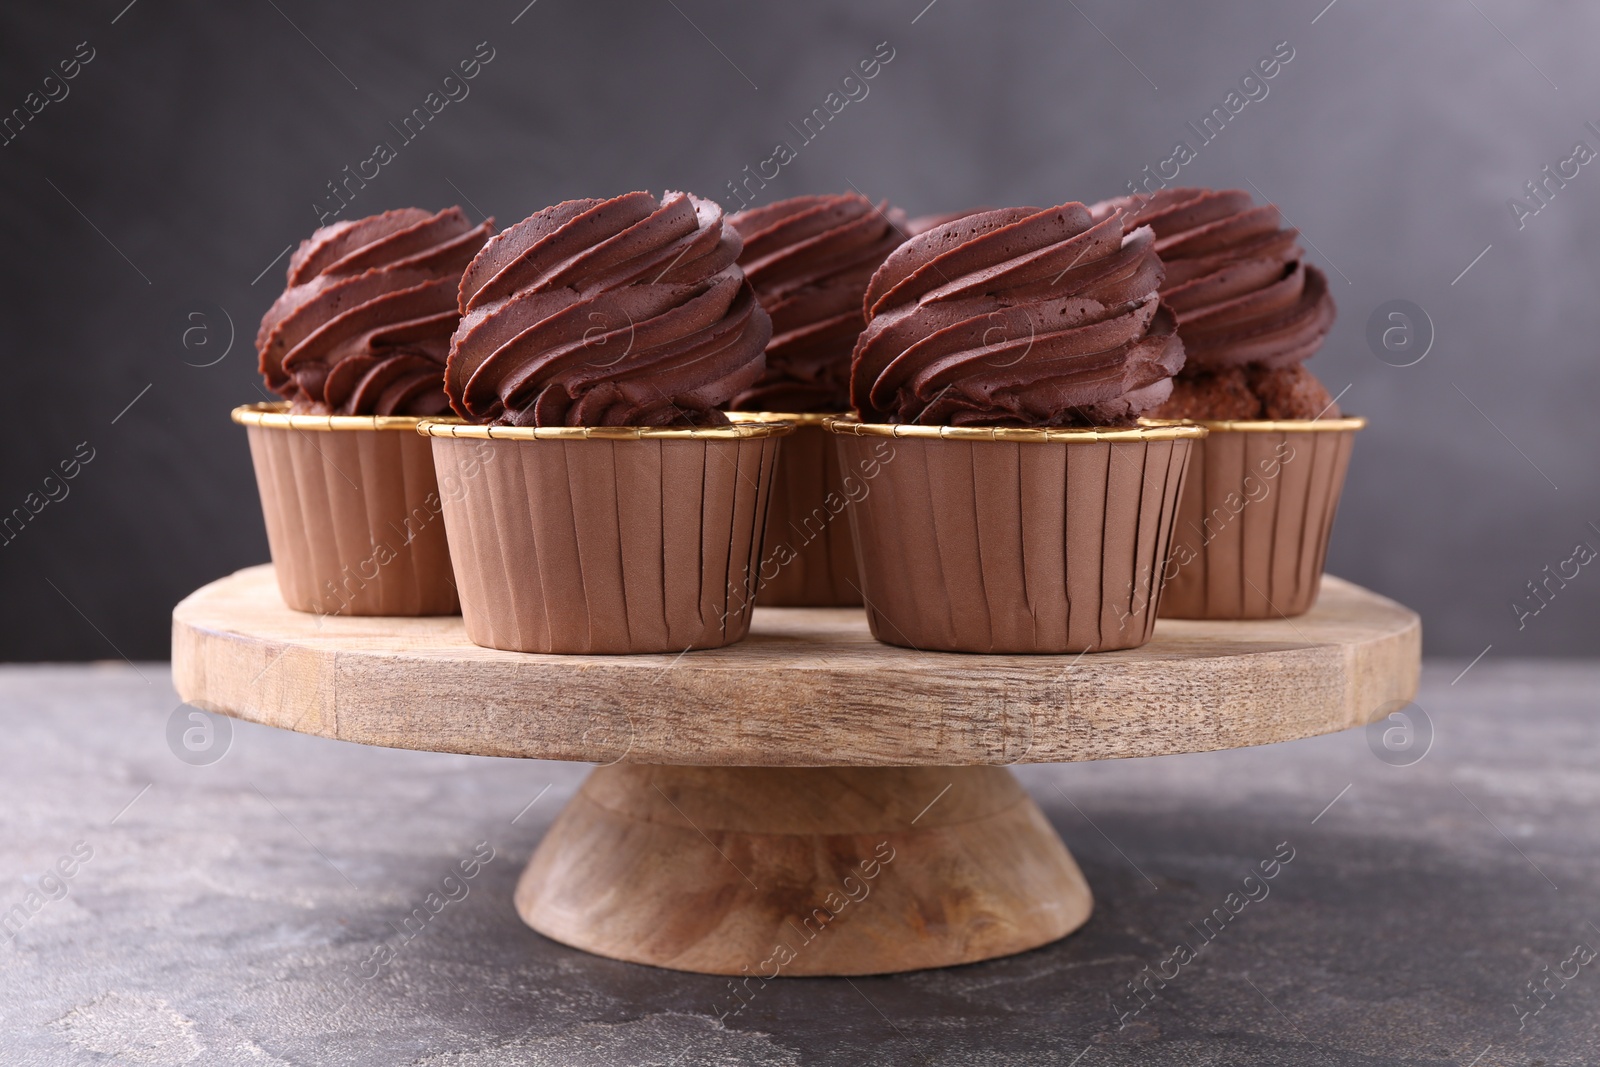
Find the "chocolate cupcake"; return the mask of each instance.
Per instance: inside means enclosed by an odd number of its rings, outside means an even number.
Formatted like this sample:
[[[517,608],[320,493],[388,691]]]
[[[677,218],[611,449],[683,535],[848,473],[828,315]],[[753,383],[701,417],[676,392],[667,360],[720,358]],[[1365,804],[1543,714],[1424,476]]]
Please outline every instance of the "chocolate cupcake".
[[[1096,222],[1080,202],[1052,208],[1010,208],[970,215],[928,230],[898,248],[873,277],[866,294],[867,325],[852,354],[851,389],[858,420],[832,420],[845,464],[873,464],[865,496],[851,511],[869,621],[878,640],[927,650],[1068,653],[1133,647],[1148,641],[1178,493],[1192,441],[1205,433],[1194,426],[1138,427],[1137,417],[1165,402],[1184,357],[1173,317],[1157,296],[1164,272],[1148,228],[1128,230],[1118,212]]]
[[[862,421],[955,426],[1125,426],[1168,399],[1172,375],[1183,366],[1184,350],[1175,333],[1175,321],[1156,293],[1164,273],[1149,230],[1127,232],[1120,214],[1095,223],[1081,203],[1050,209],[1010,208],[968,216],[927,231],[896,250],[873,277],[865,297],[869,322],[853,352],[850,395]]]
[[[382,615],[454,614],[457,608],[431,452],[415,434],[418,419],[448,410],[442,383],[449,341],[459,319],[455,295],[463,270],[492,232],[492,220],[475,226],[455,207],[436,213],[406,208],[319,229],[296,250],[289,262],[286,288],[263,317],[256,343],[264,383],[286,401],[240,407],[232,417],[246,426],[281,595],[292,609],[329,614]]]
[[[492,233],[492,219],[473,227],[458,206],[433,214],[412,207],[323,228],[301,244],[288,263],[288,287],[264,316],[256,339],[260,369],[268,387],[289,401],[291,414],[435,416],[448,410],[442,382],[451,336],[459,319],[455,298],[463,271]]]
[[[1275,205],[1255,205],[1250,193],[1238,190],[1169,189],[1097,205],[1097,216],[1119,212],[1152,229],[1167,272],[1161,295],[1174,312],[1189,360],[1174,382],[1173,396],[1152,415],[1204,424],[1213,432],[1197,449],[1167,572],[1161,613],[1172,617],[1234,619],[1291,616],[1310,610],[1318,591],[1331,529],[1355,434],[1364,420],[1341,418],[1335,399],[1302,363],[1320,348],[1337,312],[1324,273],[1305,261],[1296,230],[1285,226]]]
[[[758,604],[781,606],[855,606],[861,603],[848,520],[844,516],[857,477],[839,469],[837,451],[822,424],[824,416],[847,412],[851,350],[865,323],[862,301],[872,273],[905,237],[895,223],[897,211],[851,194],[797,197],[735,214],[730,220],[745,242],[738,260],[773,325],[763,376],[733,399],[732,407],[738,411],[773,413],[797,426],[781,448],[759,577]]]
[[[445,380],[450,405],[463,419],[424,422],[440,472],[463,487],[445,498],[445,515],[468,637],[479,645],[516,651],[580,653],[680,652],[729,644],[747,633],[778,440],[792,428],[784,422],[732,422],[720,409],[759,379],[772,326],[736,262],[743,242],[714,202],[685,194],[635,192],[612,198],[563,201],[509,228],[486,244],[462,276],[459,299],[462,318],[452,340]]]
[[[1305,261],[1296,230],[1285,227],[1274,204],[1256,206],[1248,191],[1188,188],[1108,201],[1093,208],[1098,217],[1121,210],[1132,225],[1149,225],[1156,234],[1156,249],[1167,269],[1160,295],[1176,315],[1187,358],[1170,401],[1153,415],[1164,418],[1219,419],[1228,418],[1307,419],[1330,413],[1332,398],[1301,364],[1317,351],[1337,313],[1323,271]]]
[[[719,408],[759,379],[771,324],[736,262],[743,244],[715,202],[684,194],[635,192],[605,200],[570,200],[543,210],[496,236],[469,265],[461,280],[459,302],[462,320],[452,340],[445,383],[452,408],[467,421],[514,426],[717,426],[729,422]]]

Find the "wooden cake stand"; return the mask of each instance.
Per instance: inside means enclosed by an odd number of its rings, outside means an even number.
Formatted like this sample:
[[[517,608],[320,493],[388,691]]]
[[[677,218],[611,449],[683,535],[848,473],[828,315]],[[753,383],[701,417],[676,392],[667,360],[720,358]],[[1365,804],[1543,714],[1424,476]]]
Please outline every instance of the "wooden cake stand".
[[[193,593],[173,611],[173,672],[179,696],[200,708],[319,736],[399,748],[599,763],[540,843],[515,892],[525,922],[554,940],[604,956],[681,970],[730,975],[859,975],[952,965],[1020,952],[1058,939],[1087,921],[1093,898],[1071,854],[1005,766],[1215,750],[1272,743],[1357,727],[1415,695],[1420,667],[1420,620],[1407,608],[1331,576],[1309,615],[1267,622],[1160,621],[1153,641],[1138,650],[1071,657],[924,653],[875,643],[860,609],[757,609],[749,638],[728,648],[670,656],[585,657],[498,652],[469,644],[460,619],[318,617],[285,608],[268,565],[238,572]]]

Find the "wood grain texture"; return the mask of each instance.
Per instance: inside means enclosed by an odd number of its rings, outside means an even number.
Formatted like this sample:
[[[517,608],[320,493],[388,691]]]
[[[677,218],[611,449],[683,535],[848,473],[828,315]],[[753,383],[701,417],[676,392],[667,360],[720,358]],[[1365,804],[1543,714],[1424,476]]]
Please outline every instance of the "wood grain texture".
[[[480,648],[467,641],[459,618],[318,617],[284,608],[269,566],[248,569],[206,586],[176,606],[173,621],[173,680],[183,700],[252,721],[361,743],[428,750],[585,761],[739,766],[970,765],[1071,761],[1211,750],[1278,742],[1365,724],[1390,702],[1414,697],[1420,666],[1420,621],[1410,609],[1330,576],[1314,609],[1295,619],[1235,622],[1159,620],[1152,642],[1138,649],[1077,657],[927,653],[878,644],[859,609],[757,608],[749,638],[726,648],[671,655],[599,657],[519,654]]]
[[[731,1013],[776,977],[876,974],[959,964],[1024,951],[1060,938],[1086,921],[1093,903],[1081,872],[1038,808],[1004,768],[728,768],[616,765],[595,770],[548,831],[518,885],[515,904],[526,923],[555,940],[599,955],[657,966],[738,977],[724,995]]]

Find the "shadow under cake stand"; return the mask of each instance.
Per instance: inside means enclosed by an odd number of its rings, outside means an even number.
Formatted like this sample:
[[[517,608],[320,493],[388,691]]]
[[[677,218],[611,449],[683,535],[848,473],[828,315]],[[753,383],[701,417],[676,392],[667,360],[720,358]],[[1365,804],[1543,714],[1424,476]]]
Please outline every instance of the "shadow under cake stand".
[[[1329,576],[1312,611],[1298,618],[1247,622],[1160,620],[1153,640],[1140,649],[1075,657],[924,653],[874,642],[861,609],[757,608],[749,638],[731,647],[672,656],[589,657],[503,653],[470,644],[460,618],[319,617],[286,609],[267,565],[205,585],[174,608],[172,664],[177,691],[187,703],[250,721],[365,744],[433,751],[599,763],[539,844],[515,892],[516,909],[531,927],[559,942],[603,956],[681,970],[729,975],[864,975],[960,964],[1028,950],[1067,935],[1088,919],[1093,898],[1070,853],[1006,765],[1132,757],[1263,745],[1356,727],[1415,695],[1420,667],[1420,620],[1409,608]]]

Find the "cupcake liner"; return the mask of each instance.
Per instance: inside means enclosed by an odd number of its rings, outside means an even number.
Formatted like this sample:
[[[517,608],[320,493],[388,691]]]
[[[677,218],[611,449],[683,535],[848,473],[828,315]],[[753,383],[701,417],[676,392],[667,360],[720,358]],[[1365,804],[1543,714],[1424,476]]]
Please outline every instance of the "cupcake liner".
[[[1199,423],[1211,433],[1196,445],[1166,568],[1159,615],[1174,618],[1233,620],[1291,617],[1308,612],[1318,595],[1329,539],[1356,432],[1366,423],[1361,418]]]
[[[580,654],[673,653],[732,644],[748,632],[760,559],[759,553],[781,436],[793,430],[789,424],[738,425],[703,429],[635,428],[519,428],[475,426],[435,419],[419,427],[430,436],[444,493],[444,507],[467,635],[477,645],[511,651]],[[477,459],[485,447],[494,455],[491,463]]]
[[[776,469],[765,539],[763,544],[756,601],[758,606],[852,607],[861,605],[853,539],[847,512],[854,494],[860,494],[859,476],[848,478],[840,466],[838,451],[819,414],[739,413],[729,413],[732,420],[775,420],[795,423],[795,430],[782,444]]]
[[[868,493],[851,508],[864,600],[872,632],[879,641],[924,650],[1000,653],[1075,653],[1136,647],[1149,640],[1179,492],[1192,443],[1205,432],[1195,427],[1071,431],[869,426],[830,419],[845,468],[862,470]]]
[[[233,410],[232,418],[246,427],[274,566],[282,598],[291,609],[321,614],[415,616],[456,614],[458,608],[431,449],[416,433],[417,418],[289,415],[285,403],[247,405]]]
[[[1169,619],[1275,619],[1307,613],[1317,600],[1333,522],[1357,430],[1367,425],[1364,418],[1277,421],[1197,422],[1212,433],[1197,443],[1186,489],[1178,507],[1178,523],[1166,567],[1160,614]]]

